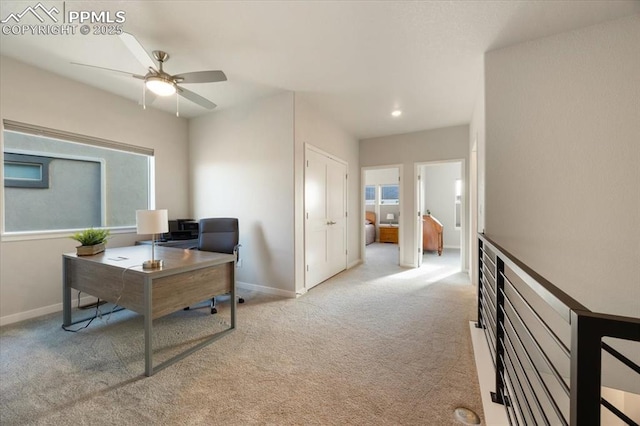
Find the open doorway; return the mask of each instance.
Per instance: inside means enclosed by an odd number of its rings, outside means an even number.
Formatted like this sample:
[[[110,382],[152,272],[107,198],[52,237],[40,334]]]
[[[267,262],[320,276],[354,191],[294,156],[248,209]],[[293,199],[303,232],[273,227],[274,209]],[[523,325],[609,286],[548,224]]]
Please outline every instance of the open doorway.
[[[425,163],[417,165],[418,178],[417,197],[420,214],[418,218],[417,235],[420,253],[418,265],[446,264],[464,270],[464,258],[463,254],[465,249],[464,235],[465,231],[464,178],[464,160],[453,160],[455,161]]]
[[[378,262],[400,264],[400,252],[401,224],[400,220],[401,200],[400,173],[402,169],[398,166],[386,166],[384,167],[363,169],[363,210],[365,214],[364,221],[364,255],[365,261],[374,260]]]

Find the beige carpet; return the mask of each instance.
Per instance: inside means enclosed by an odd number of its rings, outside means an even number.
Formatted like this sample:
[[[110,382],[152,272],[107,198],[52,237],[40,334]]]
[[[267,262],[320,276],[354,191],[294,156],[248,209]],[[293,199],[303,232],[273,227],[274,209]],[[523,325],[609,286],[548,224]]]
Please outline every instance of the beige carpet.
[[[469,321],[475,318],[475,292],[466,275],[459,272],[457,253],[446,252],[441,258],[429,254],[422,269],[405,269],[397,266],[396,245],[375,244],[367,248],[367,262],[321,284],[299,299],[282,299],[262,294],[243,292],[246,302],[238,308],[239,329],[149,378],[144,377],[142,317],[127,311],[114,313],[106,323],[106,315],[78,333],[61,331],[61,313],[0,328],[0,425],[35,424],[140,425],[145,424],[270,425],[455,425],[454,409],[463,405],[483,416],[469,332]],[[158,362],[194,342],[208,331],[225,327],[229,320],[228,301],[222,300],[218,314],[211,317],[206,309],[179,312],[154,322]],[[74,313],[74,319],[93,312]]]

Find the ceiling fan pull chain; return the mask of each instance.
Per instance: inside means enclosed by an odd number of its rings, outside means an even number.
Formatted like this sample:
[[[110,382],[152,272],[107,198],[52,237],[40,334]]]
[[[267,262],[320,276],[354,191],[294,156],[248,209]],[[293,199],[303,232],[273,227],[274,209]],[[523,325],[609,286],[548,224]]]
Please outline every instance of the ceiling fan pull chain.
[[[146,110],[146,85],[144,84],[142,85],[143,91],[143,110]]]
[[[179,98],[177,90],[176,93],[176,117],[179,117]]]

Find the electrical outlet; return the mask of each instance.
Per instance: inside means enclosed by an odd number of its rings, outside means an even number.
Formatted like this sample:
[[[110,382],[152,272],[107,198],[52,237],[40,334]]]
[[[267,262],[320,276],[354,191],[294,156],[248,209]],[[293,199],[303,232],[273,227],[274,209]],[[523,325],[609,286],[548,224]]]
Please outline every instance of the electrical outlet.
[[[242,259],[238,259],[236,263],[236,267],[238,268],[242,268]]]

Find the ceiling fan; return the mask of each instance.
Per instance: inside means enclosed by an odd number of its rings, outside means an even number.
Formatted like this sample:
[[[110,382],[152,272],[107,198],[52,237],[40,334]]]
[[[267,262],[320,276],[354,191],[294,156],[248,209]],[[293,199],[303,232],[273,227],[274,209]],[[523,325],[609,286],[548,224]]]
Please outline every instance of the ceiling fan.
[[[123,32],[119,37],[136,58],[148,71],[145,75],[133,74],[129,72],[74,62],[71,64],[101,69],[125,74],[144,81],[144,88],[152,92],[148,94],[143,89],[143,107],[153,102],[155,95],[162,96],[169,96],[175,93],[207,109],[215,108],[216,104],[201,96],[179,85],[180,84],[203,83],[226,81],[227,78],[223,71],[218,70],[200,71],[172,75],[163,70],[163,65],[169,58],[169,54],[159,50],[154,50],[151,57],[144,48],[132,34]]]

